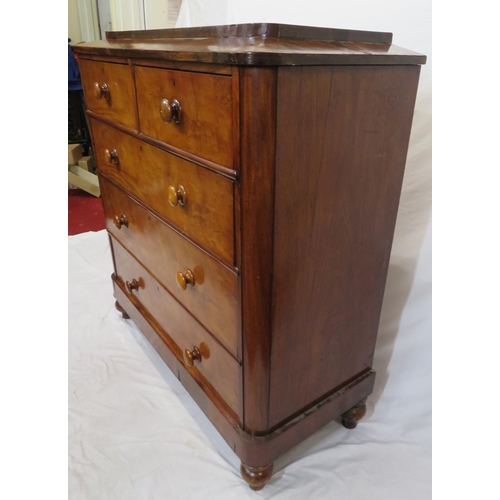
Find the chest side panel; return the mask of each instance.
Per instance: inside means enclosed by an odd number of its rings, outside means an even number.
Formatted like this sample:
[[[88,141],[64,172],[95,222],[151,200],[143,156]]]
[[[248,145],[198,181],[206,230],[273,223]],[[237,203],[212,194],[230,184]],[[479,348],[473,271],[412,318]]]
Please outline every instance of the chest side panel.
[[[271,351],[270,428],[296,414],[371,367],[403,176],[419,73],[418,66],[333,67],[279,68],[278,87],[275,197],[272,342]]]

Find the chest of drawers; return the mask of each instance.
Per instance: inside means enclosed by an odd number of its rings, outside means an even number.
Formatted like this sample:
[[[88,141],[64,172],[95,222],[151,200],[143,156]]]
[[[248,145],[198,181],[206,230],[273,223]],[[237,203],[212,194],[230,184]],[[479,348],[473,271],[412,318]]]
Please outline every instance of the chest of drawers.
[[[426,57],[391,45],[392,34],[269,24],[107,33],[107,40],[76,46],[96,157],[115,272],[112,277],[117,309],[134,321],[241,460],[241,474],[253,489],[261,489],[271,477],[274,460],[330,421],[339,418],[350,429],[364,416],[366,399],[372,391],[375,374],[371,367],[410,133],[420,68]]]

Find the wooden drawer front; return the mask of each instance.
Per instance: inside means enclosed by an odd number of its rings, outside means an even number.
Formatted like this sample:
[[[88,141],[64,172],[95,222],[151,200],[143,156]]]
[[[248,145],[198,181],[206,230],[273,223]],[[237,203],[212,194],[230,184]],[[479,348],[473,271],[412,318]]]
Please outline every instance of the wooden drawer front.
[[[229,264],[234,264],[234,227],[233,182],[220,175],[154,147],[93,119],[92,130],[96,156],[99,169],[172,223],[193,240],[216,254]],[[169,201],[169,187],[177,190],[181,185],[186,191],[186,202],[184,206],[179,203],[173,207]],[[105,150],[111,151],[116,150],[119,162],[106,163]]]
[[[137,130],[137,123],[134,103],[135,99],[135,95],[131,69],[128,64],[108,63],[80,59],[80,68],[87,109],[105,117],[120,123],[132,129]],[[108,99],[104,93],[100,99],[95,96],[95,91],[94,87],[96,83],[102,87],[106,83],[108,90]]]
[[[135,70],[138,100],[138,107],[141,132],[176,147],[231,169],[233,162],[232,125],[232,88],[231,77],[137,66]],[[175,98],[181,106],[180,123],[175,123],[175,105],[173,118],[170,123],[165,123],[160,113],[160,105],[165,98],[170,105]]]
[[[239,322],[237,318],[237,276],[191,243],[151,213],[139,205],[124,193],[101,176],[100,182],[108,231],[120,241],[154,276],[161,283],[215,336],[237,357],[237,340],[239,332]],[[177,272],[187,276],[187,269],[194,274],[194,287],[188,284],[184,290],[179,286]],[[115,225],[115,217],[126,216],[126,223]]]
[[[240,367],[237,361],[228,354],[221,345],[208,334],[204,329],[137,261],[119,242],[111,238],[116,274],[117,278],[124,284],[130,295],[134,295],[141,304],[155,319],[177,345],[183,353],[186,348],[193,352],[194,347],[198,347],[202,358],[201,362],[195,360],[193,368],[187,368],[199,370],[230,407],[238,414],[239,372]],[[127,287],[127,281],[131,286]]]

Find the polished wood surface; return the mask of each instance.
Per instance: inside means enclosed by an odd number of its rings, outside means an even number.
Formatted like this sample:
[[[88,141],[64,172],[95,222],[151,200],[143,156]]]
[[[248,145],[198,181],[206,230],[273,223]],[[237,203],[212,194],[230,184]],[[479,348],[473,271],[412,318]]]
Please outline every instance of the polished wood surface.
[[[243,345],[244,361],[243,365],[244,379],[245,431],[254,434],[265,434],[269,428],[268,419],[271,334],[271,306],[273,227],[275,131],[276,127],[275,115],[276,103],[276,70],[272,68],[243,68],[240,75],[241,88],[242,135],[241,182],[241,236],[242,296]]]
[[[273,289],[274,304],[272,326],[271,380],[269,417],[271,428],[305,410],[308,405],[325,396],[329,391],[369,368],[372,362],[405,163],[420,67],[416,66],[381,67],[357,67],[279,68],[278,89]]]
[[[222,260],[230,265],[234,264],[234,214],[232,188],[232,182],[225,178],[129,136],[96,120],[91,120],[92,132],[98,167],[107,176],[117,182],[135,196],[147,203],[150,208],[170,222],[184,234],[197,243],[219,256]],[[169,202],[168,190],[171,185],[178,189],[181,185],[185,193],[186,204],[174,206]],[[116,149],[120,159],[118,165],[106,163],[99,152],[106,149]]]
[[[128,135],[138,139],[145,143],[149,144],[160,150],[170,153],[182,159],[186,159],[192,163],[220,174],[232,180],[237,180],[239,176],[237,171],[232,168],[228,168],[212,162],[194,154],[182,150],[166,143],[160,141],[126,127],[119,123],[108,119],[91,111],[87,110],[87,114],[93,121],[97,121],[123,132]],[[239,164],[235,160],[234,165]],[[233,124],[233,134],[235,128]]]
[[[115,308],[121,313],[123,318],[126,319],[130,319],[130,318],[126,312],[123,308],[118,301],[115,301]]]
[[[170,204],[174,207],[178,205],[185,206],[187,202],[187,192],[184,186],[180,185],[176,187],[172,185],[168,187],[168,199]]]
[[[404,169],[422,55],[392,45],[392,34],[272,24],[254,24],[135,32],[108,33],[108,40],[78,45],[75,49],[94,74],[83,73],[88,98],[94,99],[94,108],[89,111],[115,271],[113,279],[117,308],[134,321],[241,460],[241,475],[254,490],[260,489],[271,479],[274,460],[333,419],[341,419],[344,426],[353,429],[366,412],[366,398],[372,393],[375,375],[371,367]],[[107,114],[117,96],[111,80],[114,67],[127,68],[132,90],[126,113]],[[102,79],[97,70],[104,65],[109,73]]]
[[[241,357],[238,340],[240,330],[239,319],[236,315],[237,291],[237,278],[236,274],[220,264],[214,259],[199,249],[132,199],[124,192],[101,175],[100,180],[107,230],[119,241],[131,251],[143,266],[227,348],[234,356]],[[116,214],[125,214],[129,224],[125,227],[117,228],[114,222]],[[179,287],[179,272],[187,283],[193,281],[194,286]]]
[[[191,270],[187,269],[184,273],[180,272],[181,271],[177,272],[177,282],[181,289],[186,290],[188,285],[190,286],[194,286],[195,284],[195,278],[193,273]]]
[[[343,41],[373,43],[392,43],[392,33],[370,31],[317,27],[271,23],[249,23],[247,24],[239,24],[167,29],[123,31],[107,32],[106,36],[107,40],[135,40],[164,38],[179,39],[191,39],[218,38],[222,39],[257,38],[294,39],[324,41]]]
[[[117,229],[121,229],[122,226],[124,226],[128,227],[128,220],[125,214],[119,214],[121,215],[116,215],[113,217],[113,221]]]
[[[354,429],[357,425],[360,420],[365,416],[366,412],[366,397],[356,405],[348,410],[348,411],[342,414],[342,423],[346,428],[350,429]]]
[[[238,382],[240,366],[217,341],[212,338],[208,333],[140,264],[118,241],[112,238],[113,252],[115,256],[116,268],[116,279],[123,283],[136,279],[137,287],[127,291],[133,301],[138,302],[149,312],[153,312],[156,320],[183,353],[185,349],[192,350],[196,345],[201,357],[200,361],[190,366],[186,364],[190,370],[198,370],[220,395],[233,411],[238,414],[240,391]]]
[[[171,61],[260,66],[301,65],[382,65],[425,64],[426,56],[392,45],[392,33],[297,26],[280,24],[256,24],[247,25],[235,25],[158,30],[114,32],[107,32],[107,40],[98,41],[76,46],[77,54],[104,54],[109,56],[136,57],[154,59],[167,59]]]
[[[108,150],[110,149],[104,149],[104,160],[106,164],[110,165],[114,164],[117,167],[119,167],[119,158],[118,153],[116,149]]]
[[[87,109],[120,123],[132,129],[136,129],[136,115],[134,107],[129,104],[135,100],[134,84],[131,71],[128,64],[121,64],[100,62],[81,59],[79,63],[84,94]],[[99,89],[100,96],[95,94],[97,86]]]
[[[242,477],[249,485],[252,490],[257,491],[261,490],[265,486],[272,476],[273,472],[273,463],[260,467],[252,467],[245,464],[241,462],[240,471]]]
[[[188,349],[186,349],[185,348],[183,357],[184,361],[188,366],[192,367],[196,361],[201,362],[202,360],[202,356],[200,350],[195,346],[192,350]]]
[[[169,70],[148,67],[136,66],[135,72],[138,100],[138,105],[141,133],[190,152],[227,167],[231,167],[233,158],[231,77]]]

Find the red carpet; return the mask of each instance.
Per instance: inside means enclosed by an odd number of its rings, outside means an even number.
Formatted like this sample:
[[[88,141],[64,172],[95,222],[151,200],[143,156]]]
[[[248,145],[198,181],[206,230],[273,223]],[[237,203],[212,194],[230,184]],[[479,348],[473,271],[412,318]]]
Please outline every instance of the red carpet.
[[[68,189],[68,235],[74,235],[90,231],[97,231],[105,229],[105,218],[101,198],[97,198],[79,189]]]

